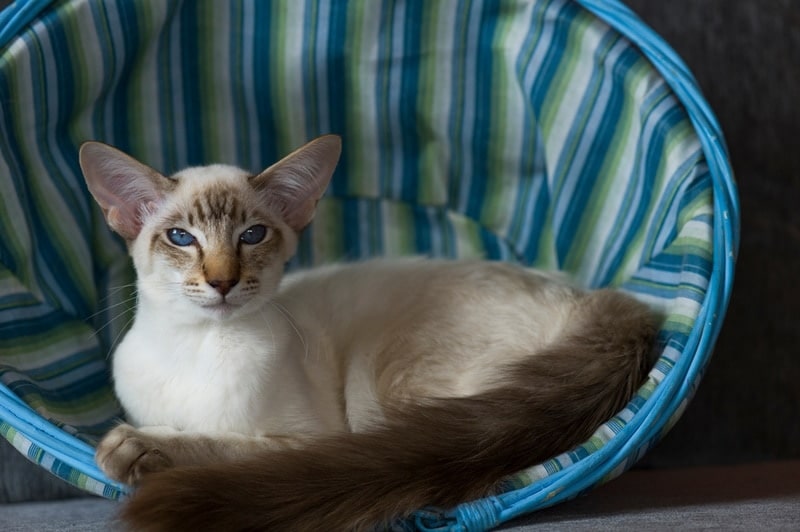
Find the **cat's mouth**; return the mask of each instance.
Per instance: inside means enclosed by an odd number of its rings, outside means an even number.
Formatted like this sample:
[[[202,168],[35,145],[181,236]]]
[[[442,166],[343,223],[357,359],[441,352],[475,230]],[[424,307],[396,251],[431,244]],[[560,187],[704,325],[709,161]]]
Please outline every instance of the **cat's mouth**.
[[[206,311],[212,314],[213,316],[221,319],[227,317],[240,307],[240,305],[236,305],[229,302],[223,300],[219,302],[205,305],[202,305],[202,308]]]

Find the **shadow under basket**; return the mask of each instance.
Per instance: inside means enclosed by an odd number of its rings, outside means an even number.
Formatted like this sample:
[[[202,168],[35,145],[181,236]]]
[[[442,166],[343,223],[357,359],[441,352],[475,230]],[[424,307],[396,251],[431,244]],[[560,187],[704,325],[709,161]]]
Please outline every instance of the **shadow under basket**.
[[[720,128],[683,63],[666,44],[618,1],[519,0],[322,2],[303,0],[267,2],[62,0],[15,2],[0,13],[0,409],[0,433],[29,458],[71,484],[108,498],[120,498],[128,488],[106,478],[93,463],[93,444],[122,414],[109,380],[108,356],[132,318],[133,273],[123,242],[110,232],[84,185],[76,158],[79,144],[90,139],[105,141],[168,173],[189,165],[223,162],[258,171],[311,138],[329,132],[343,136],[342,161],[290,268],[383,255],[481,257],[564,271],[587,287],[615,286],[664,311],[667,317],[659,336],[659,359],[634,399],[581,446],[509,478],[507,492],[450,509],[419,511],[406,525],[424,530],[480,530],[571,498],[623,472],[640,458],[679,417],[697,386],[718,335],[729,298],[738,241],[738,203]]]

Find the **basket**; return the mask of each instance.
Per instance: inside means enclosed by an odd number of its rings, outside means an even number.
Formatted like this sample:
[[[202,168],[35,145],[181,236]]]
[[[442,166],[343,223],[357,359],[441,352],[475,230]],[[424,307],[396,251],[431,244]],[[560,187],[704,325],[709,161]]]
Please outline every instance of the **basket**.
[[[107,229],[81,178],[76,151],[82,140],[105,140],[167,174],[189,165],[223,162],[258,171],[315,135],[335,132],[343,137],[343,157],[314,222],[304,234],[291,268],[379,255],[482,257],[565,271],[586,287],[615,286],[667,313],[659,338],[660,359],[633,400],[581,446],[511,477],[506,492],[451,509],[419,511],[406,526],[426,530],[480,530],[573,497],[629,468],[671,427],[688,403],[708,362],[729,298],[738,241],[738,203],[720,127],[683,63],[665,43],[617,0],[340,1],[296,0],[268,2],[63,0],[15,2],[0,14],[0,433],[27,457],[73,485],[114,500],[128,489],[106,478],[93,463],[93,444],[122,414],[109,382],[108,356],[131,319],[133,272],[123,243]]]

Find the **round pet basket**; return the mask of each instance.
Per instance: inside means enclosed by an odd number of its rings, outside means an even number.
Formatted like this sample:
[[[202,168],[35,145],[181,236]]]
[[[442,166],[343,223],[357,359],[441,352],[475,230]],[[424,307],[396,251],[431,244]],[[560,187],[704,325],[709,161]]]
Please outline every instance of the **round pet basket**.
[[[623,472],[640,458],[676,420],[691,398],[711,354],[728,303],[738,240],[738,207],[733,180],[719,126],[681,60],[624,6],[615,0],[275,1],[60,0],[15,2],[0,14],[0,433],[26,456],[72,484],[109,498],[120,498],[128,489],[106,478],[93,463],[93,444],[122,414],[109,381],[108,356],[131,319],[133,272],[123,243],[109,231],[83,183],[77,160],[78,145],[87,139],[103,140],[168,173],[189,165],[223,162],[258,171],[317,134],[340,133],[344,144],[343,157],[313,225],[305,232],[293,267],[379,255],[482,257],[565,271],[586,287],[616,286],[665,311],[658,361],[633,401],[579,447],[509,478],[505,493],[450,509],[420,511],[407,525],[425,530],[479,530],[573,497]]]

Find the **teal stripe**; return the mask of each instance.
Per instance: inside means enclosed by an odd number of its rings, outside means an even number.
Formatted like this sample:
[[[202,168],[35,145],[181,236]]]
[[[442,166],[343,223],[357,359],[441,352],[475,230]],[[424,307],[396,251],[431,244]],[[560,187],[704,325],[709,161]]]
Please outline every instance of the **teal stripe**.
[[[420,61],[406,61],[399,89],[400,93],[405,96],[400,99],[399,114],[395,123],[400,126],[402,133],[402,182],[400,194],[394,196],[413,203],[419,196],[420,181],[422,177],[418,175],[417,161],[420,150],[419,135],[416,122],[418,99],[408,95],[415,95],[419,92],[420,72]],[[408,2],[404,19],[403,44],[403,56],[412,58],[419,57],[422,53],[422,40],[421,26],[418,21],[423,20],[426,14],[425,4],[422,0],[414,2]]]
[[[493,63],[497,61],[493,48],[499,13],[500,3],[485,3],[480,6],[480,12],[476,7],[475,14],[481,21],[476,34],[474,63],[474,100],[468,103],[474,114],[472,127],[473,133],[467,145],[471,161],[470,166],[474,176],[468,187],[463,187],[467,192],[467,200],[463,207],[463,212],[472,219],[482,220],[482,208],[486,201],[487,184],[494,176],[492,165],[497,159],[491,152],[493,135],[497,133],[492,127],[492,117],[495,110],[494,92],[498,87],[493,75]],[[496,254],[490,253],[490,257],[499,258]]]
[[[346,142],[349,132],[354,125],[350,122],[348,109],[343,104],[348,101],[348,94],[351,89],[346,76],[342,76],[350,66],[347,62],[349,41],[351,30],[349,23],[351,15],[344,2],[333,2],[328,5],[329,10],[327,30],[328,37],[324,47],[326,54],[321,59],[324,68],[327,73],[327,84],[320,97],[327,105],[329,124],[324,124],[324,129],[319,126],[315,129],[321,133],[336,133],[341,134]],[[347,176],[346,169],[350,166],[351,149],[343,149],[339,164],[330,188],[330,193],[335,195],[346,194]]]
[[[462,212],[461,198],[461,189],[467,186],[468,170],[464,163],[465,157],[463,146],[463,132],[467,127],[463,110],[467,107],[465,92],[473,81],[467,77],[465,61],[465,55],[452,57],[452,78],[461,82],[452,83],[451,108],[448,136],[453,140],[452,149],[448,171],[449,195],[449,208],[457,212]],[[453,50],[470,50],[467,35],[468,23],[472,9],[472,3],[468,0],[459,0],[453,12],[453,20],[455,28],[451,46]]]

